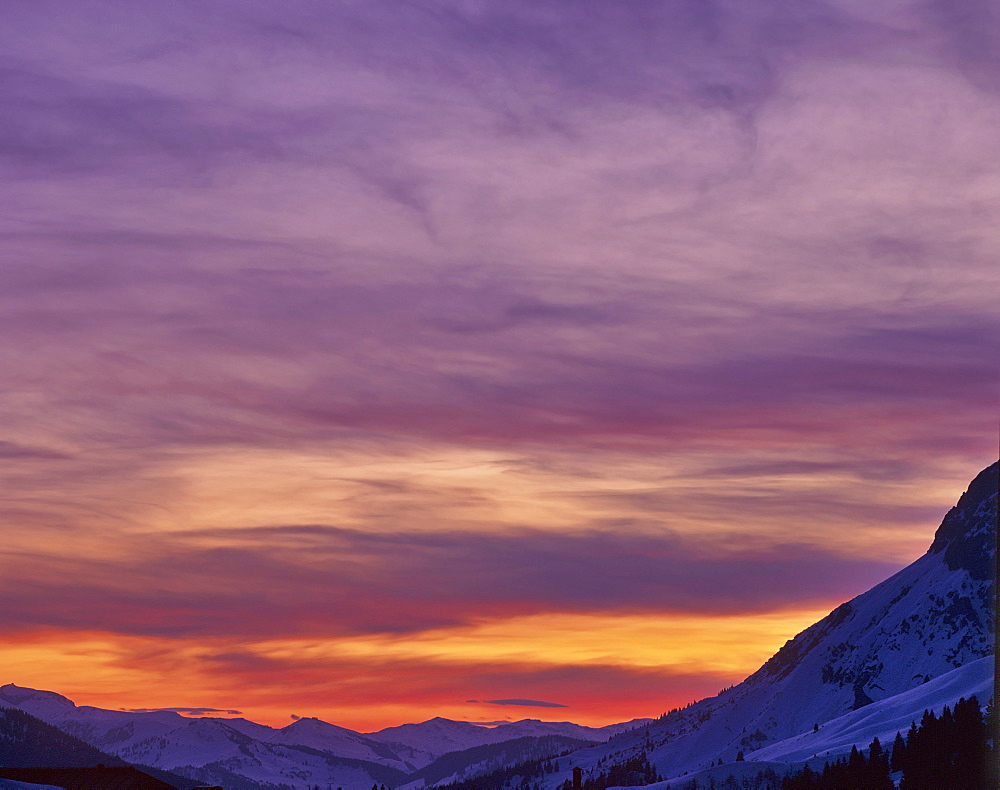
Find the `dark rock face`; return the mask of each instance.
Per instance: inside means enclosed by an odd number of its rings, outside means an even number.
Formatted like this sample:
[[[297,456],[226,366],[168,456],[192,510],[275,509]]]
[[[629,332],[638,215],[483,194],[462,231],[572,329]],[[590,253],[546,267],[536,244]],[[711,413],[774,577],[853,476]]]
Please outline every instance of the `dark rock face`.
[[[778,679],[784,678],[798,665],[804,656],[823,643],[831,632],[851,617],[853,612],[849,602],[841,605],[820,622],[788,642],[773,656],[769,659],[759,671]]]
[[[983,470],[972,482],[955,507],[950,510],[937,531],[929,552],[933,554],[944,552],[944,561],[950,570],[965,569],[973,580],[988,581],[993,579],[997,537],[996,533],[999,462]]]

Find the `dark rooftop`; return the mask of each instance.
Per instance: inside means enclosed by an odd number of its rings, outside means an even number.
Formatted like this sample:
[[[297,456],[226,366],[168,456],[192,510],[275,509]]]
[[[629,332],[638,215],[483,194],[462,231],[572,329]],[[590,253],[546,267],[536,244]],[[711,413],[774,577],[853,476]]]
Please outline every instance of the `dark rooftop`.
[[[0,778],[35,784],[52,785],[70,790],[177,790],[174,786],[159,780],[132,767],[98,766],[81,768],[33,768],[29,767],[15,768],[0,768]]]

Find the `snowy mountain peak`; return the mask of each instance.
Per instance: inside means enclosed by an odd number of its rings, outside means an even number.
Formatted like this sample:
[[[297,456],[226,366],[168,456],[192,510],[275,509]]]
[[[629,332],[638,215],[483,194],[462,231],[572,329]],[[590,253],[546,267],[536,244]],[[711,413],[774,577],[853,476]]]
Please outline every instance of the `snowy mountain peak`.
[[[54,692],[21,687],[14,684],[7,684],[0,687],[0,703],[5,702],[17,707],[24,703],[51,703],[68,708],[75,708],[76,704],[66,697]]]
[[[300,729],[313,728],[327,726],[334,726],[316,717],[301,717],[282,728],[283,730]]]
[[[996,533],[990,526],[996,523],[998,488],[998,475],[1000,471],[1000,461],[983,470],[972,482],[955,507],[947,513],[929,550],[933,554],[944,553],[944,561],[950,570],[965,569],[974,580],[989,580],[993,578],[996,547]]]
[[[469,723],[452,720],[438,716],[420,723],[421,726],[430,725],[436,726],[440,728],[445,728],[454,729],[456,724],[460,729]]]
[[[277,732],[288,734],[296,733],[300,734],[313,732],[326,734],[332,736],[347,736],[362,739],[361,735],[355,731],[325,721],[315,717],[301,717],[282,728]]]

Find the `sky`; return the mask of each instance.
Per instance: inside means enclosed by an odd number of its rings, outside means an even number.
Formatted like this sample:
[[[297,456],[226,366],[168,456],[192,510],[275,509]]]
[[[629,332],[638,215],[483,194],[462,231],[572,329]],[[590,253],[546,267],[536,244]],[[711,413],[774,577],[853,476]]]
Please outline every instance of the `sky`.
[[[364,731],[438,716],[473,721],[537,718],[597,725],[660,713],[738,682],[802,628],[918,557],[970,479],[996,458],[1000,309],[1000,10],[990,0],[629,0],[154,0],[7,2],[0,34],[0,426],[0,664],[4,682],[58,691],[85,705],[232,711],[278,727],[308,715]]]

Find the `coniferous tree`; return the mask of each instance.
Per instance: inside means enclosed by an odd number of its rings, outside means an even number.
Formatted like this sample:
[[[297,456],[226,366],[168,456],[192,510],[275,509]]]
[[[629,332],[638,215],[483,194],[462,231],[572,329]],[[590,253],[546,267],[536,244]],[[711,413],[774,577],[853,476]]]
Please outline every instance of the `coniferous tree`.
[[[893,743],[890,764],[891,771],[895,772],[903,770],[903,766],[905,759],[906,744],[901,733],[898,730]]]
[[[894,790],[895,786],[889,776],[890,771],[889,758],[882,748],[876,736],[869,746],[869,752],[867,760],[867,786],[874,790]]]
[[[848,760],[848,769],[851,776],[863,777],[865,774],[866,761],[857,748],[856,745],[852,745]]]
[[[891,761],[876,737],[871,743],[865,755],[853,746],[850,755],[826,764],[819,776],[807,767],[785,777],[781,784],[782,790],[844,790],[848,788],[863,788],[867,790],[891,790],[890,769],[903,772],[900,790],[981,790],[989,786],[987,776],[988,731],[978,701],[974,698],[960,699],[953,708],[945,707],[939,717],[931,711],[925,711],[918,725],[913,722],[905,738],[897,732],[893,745]]]
[[[967,700],[963,698],[956,703],[953,713],[954,729],[954,737],[952,741],[952,775],[951,780],[956,790],[964,790],[971,788],[985,787],[987,781],[986,772],[985,745],[987,733],[982,711],[977,698],[973,696]]]

